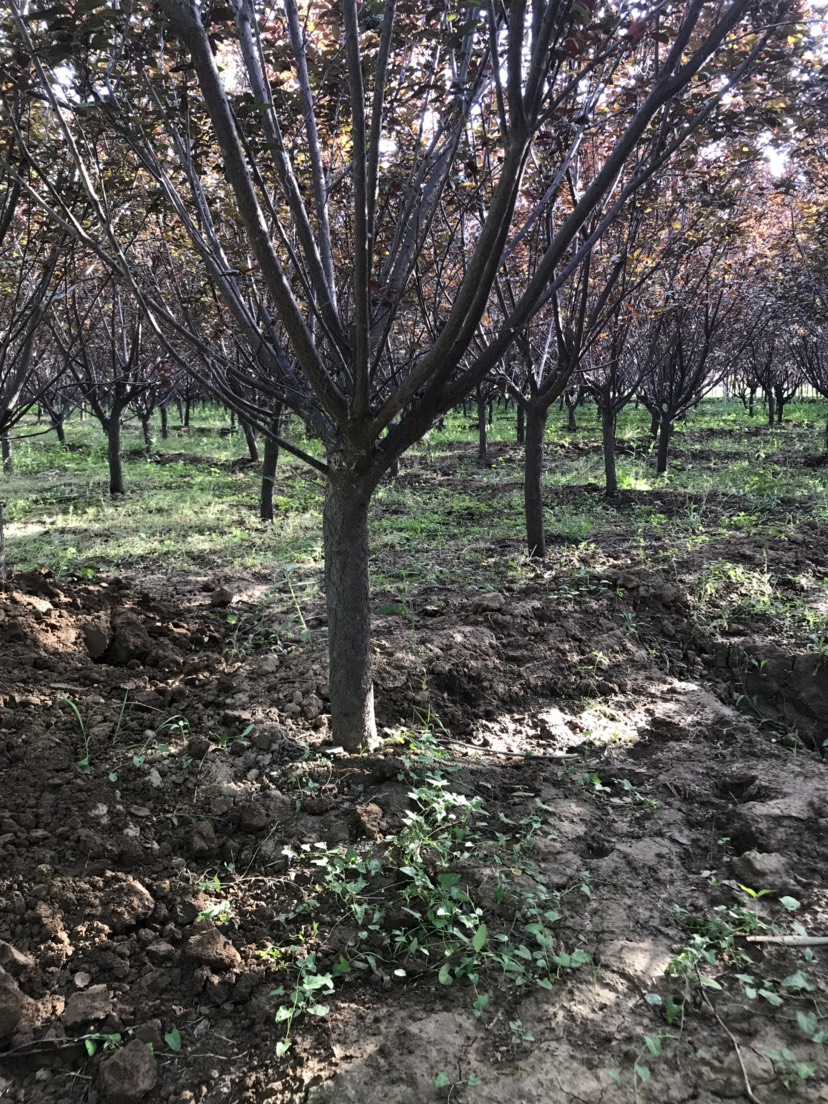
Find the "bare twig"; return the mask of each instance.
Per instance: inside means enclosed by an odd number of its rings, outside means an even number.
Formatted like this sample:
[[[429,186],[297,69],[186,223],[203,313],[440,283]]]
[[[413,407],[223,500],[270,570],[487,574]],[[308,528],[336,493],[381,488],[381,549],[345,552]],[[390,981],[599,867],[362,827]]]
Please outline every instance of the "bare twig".
[[[774,935],[749,935],[745,937],[748,942],[759,943],[764,943],[796,947],[828,946],[828,936],[796,936]]]
[[[752,1089],[746,1067],[742,1055],[741,1050],[734,1036],[722,1019],[707,995],[703,988],[701,991],[704,1000],[717,1021],[728,1037],[734,1049],[741,1071],[745,1088],[745,1094],[748,1100],[753,1104],[762,1104],[762,1102],[757,1098]]]

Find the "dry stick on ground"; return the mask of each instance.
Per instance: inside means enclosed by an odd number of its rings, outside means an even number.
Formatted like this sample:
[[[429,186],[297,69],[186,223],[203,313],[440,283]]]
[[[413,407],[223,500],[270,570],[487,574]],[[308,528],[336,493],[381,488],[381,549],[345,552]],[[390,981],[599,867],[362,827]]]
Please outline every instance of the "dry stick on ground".
[[[747,1071],[738,1042],[720,1016],[703,988],[701,990],[703,998],[721,1027],[728,1037],[734,1049],[741,1071],[745,1088],[745,1095],[752,1104],[763,1104],[753,1092]],[[700,975],[698,980],[702,981]]]
[[[828,946],[828,936],[792,936],[770,935],[747,935],[746,940],[753,943],[764,943],[796,947]]]

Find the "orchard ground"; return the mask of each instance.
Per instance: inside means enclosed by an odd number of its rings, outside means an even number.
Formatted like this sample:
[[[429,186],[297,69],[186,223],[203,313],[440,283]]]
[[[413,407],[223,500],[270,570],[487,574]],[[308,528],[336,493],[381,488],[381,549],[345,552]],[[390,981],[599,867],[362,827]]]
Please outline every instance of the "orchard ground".
[[[523,554],[521,464],[511,412],[496,411],[486,467],[476,464],[475,417],[456,415],[402,461],[401,474],[378,492],[372,522],[377,706],[386,741],[376,754],[352,758],[332,747],[328,728],[319,477],[283,456],[277,476],[277,524],[257,523],[257,472],[211,410],[144,456],[137,431],[126,435],[128,496],[117,502],[105,495],[105,447],[90,423],[68,422],[65,450],[44,434],[16,443],[17,473],[2,483],[10,579],[0,601],[0,1100],[30,1104],[82,1101],[275,1102],[601,1102],[828,1101],[828,946],[828,891],[825,880],[828,804],[824,755],[828,732],[828,468],[820,454],[826,409],[815,402],[789,407],[787,424],[771,430],[734,402],[708,401],[678,429],[669,476],[656,482],[644,412],[629,411],[619,426],[621,494],[611,503],[601,495],[601,453],[594,409],[579,410],[579,433],[549,427],[546,484],[549,560],[535,564]]]

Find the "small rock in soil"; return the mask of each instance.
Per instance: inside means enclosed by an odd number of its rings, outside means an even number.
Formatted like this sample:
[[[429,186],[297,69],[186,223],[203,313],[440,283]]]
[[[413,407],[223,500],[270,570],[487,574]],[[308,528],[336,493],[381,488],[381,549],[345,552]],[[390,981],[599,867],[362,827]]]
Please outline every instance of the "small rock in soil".
[[[101,1065],[100,1074],[100,1083],[105,1101],[109,1104],[139,1104],[155,1086],[157,1079],[156,1058],[144,1043],[136,1038],[114,1054]]]
[[[739,882],[757,891],[768,890],[775,894],[783,894],[795,891],[797,883],[795,878],[789,869],[786,860],[781,854],[772,852],[766,854],[752,849],[733,861],[732,869]]]
[[[216,969],[234,970],[240,968],[242,960],[238,952],[220,931],[214,927],[210,927],[192,937],[187,944],[186,950],[189,956]]]
[[[267,829],[269,822],[269,817],[265,808],[261,804],[253,802],[246,805],[240,810],[239,823],[241,830],[251,834],[255,834]]]
[[[225,587],[221,587],[213,592],[210,599],[210,606],[215,607],[225,607],[230,605],[235,601],[236,597],[233,591]]]
[[[83,627],[83,636],[85,645],[90,658],[97,660],[102,658],[106,652],[109,645],[109,639],[107,633],[99,626],[95,624],[89,624]]]
[[[371,839],[376,840],[382,836],[383,810],[377,805],[373,803],[367,803],[356,807],[355,814],[358,825],[364,835]]]
[[[13,978],[3,970],[0,970],[0,1040],[10,1037],[16,1029],[22,1018],[24,1007],[24,997]]]
[[[17,977],[35,967],[35,960],[32,956],[22,952],[7,942],[0,940],[0,966],[13,976]]]
[[[87,990],[72,994],[67,1001],[66,1008],[62,1018],[64,1025],[68,1028],[74,1028],[104,1020],[113,1010],[112,998],[105,985],[96,985]]]
[[[155,901],[147,889],[134,877],[127,875],[119,885],[118,899],[111,903],[110,924],[114,932],[122,932],[150,916],[155,906]]]
[[[218,846],[218,842],[212,826],[207,820],[194,825],[189,834],[189,846],[191,853],[194,857],[207,857],[216,853]]]
[[[124,665],[133,660],[144,661],[152,650],[152,643],[145,627],[139,616],[129,610],[117,608],[112,613],[113,639],[106,653],[106,659],[112,665]]]
[[[483,595],[474,601],[472,609],[476,612],[497,612],[503,610],[506,605],[506,598],[501,594],[496,592],[489,594]]]
[[[210,750],[211,744],[210,740],[202,736],[194,736],[188,741],[187,746],[188,753],[195,759],[202,760]]]
[[[164,941],[156,941],[151,943],[147,946],[146,953],[148,961],[153,965],[159,966],[164,964],[174,958],[176,953],[175,949],[171,944]]]

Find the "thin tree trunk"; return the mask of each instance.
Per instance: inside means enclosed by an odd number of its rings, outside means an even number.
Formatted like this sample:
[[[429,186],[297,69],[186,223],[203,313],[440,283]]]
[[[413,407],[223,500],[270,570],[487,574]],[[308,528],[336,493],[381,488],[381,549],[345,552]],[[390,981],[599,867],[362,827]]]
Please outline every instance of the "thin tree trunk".
[[[658,411],[651,411],[650,435],[654,440],[658,437],[661,419]]]
[[[749,417],[753,418],[755,414],[755,389],[749,391],[748,406],[748,411]]]
[[[665,413],[661,419],[658,439],[657,462],[656,472],[660,475],[667,472],[669,449],[673,427],[673,420]]]
[[[768,425],[773,428],[775,421],[775,401],[772,391],[766,392],[768,409]]]
[[[149,417],[145,418],[141,417],[142,432],[146,453],[151,454],[154,448],[154,442],[152,432],[151,422]]]
[[[125,494],[125,489],[121,451],[121,430],[120,411],[111,415],[106,426],[107,440],[107,454],[110,480],[109,485],[109,491],[112,496]]]
[[[618,491],[615,443],[616,414],[609,402],[601,406],[602,422],[602,435],[605,477],[605,492],[608,497],[614,497]]]
[[[540,409],[529,404],[526,413],[526,424],[524,492],[527,544],[529,555],[542,560],[546,553],[542,487],[542,480],[544,464],[544,441],[547,416],[547,409]]]
[[[8,436],[3,436],[0,440],[0,456],[2,456],[2,466],[5,474],[10,475],[14,474],[14,462],[12,442]]]
[[[477,397],[478,423],[479,444],[478,445],[478,462],[482,464],[487,461],[488,439],[488,432],[487,409],[486,402],[478,390]]]
[[[271,523],[274,519],[274,505],[273,498],[274,494],[275,478],[279,455],[279,444],[270,437],[265,438],[260,504],[260,516],[263,521]],[[281,422],[281,404],[272,421],[272,428],[274,433],[279,434]]]
[[[517,402],[516,443],[523,446],[525,442],[525,424],[526,426],[525,410],[522,402]]]
[[[494,417],[494,400],[490,399],[488,403],[488,423],[489,427],[493,427]]]
[[[177,396],[175,400],[177,408],[178,420],[179,425],[184,425],[184,406],[183,402],[181,398]]]
[[[183,420],[183,425],[186,429],[190,427],[192,405],[191,401],[188,397],[185,401],[184,415]]]
[[[250,459],[253,463],[258,463],[260,458],[257,440],[255,432],[250,424],[245,421],[241,422],[247,445]]]
[[[328,619],[329,677],[333,741],[351,753],[376,743],[376,734],[372,673],[369,577],[368,514],[371,490],[354,481],[348,470],[338,473],[332,470],[327,482],[323,521],[325,560],[324,570]]]
[[[0,500],[0,590],[5,591],[7,580],[7,569],[5,545],[5,534],[4,527],[5,525],[3,512],[4,508],[4,503]]]
[[[576,408],[577,404],[573,404],[567,399],[566,403],[568,411],[568,421],[567,428],[568,432],[573,433],[577,432],[576,413]]]
[[[161,428],[161,436],[163,440],[167,440],[169,436],[168,411],[168,405],[165,401],[159,408]]]

